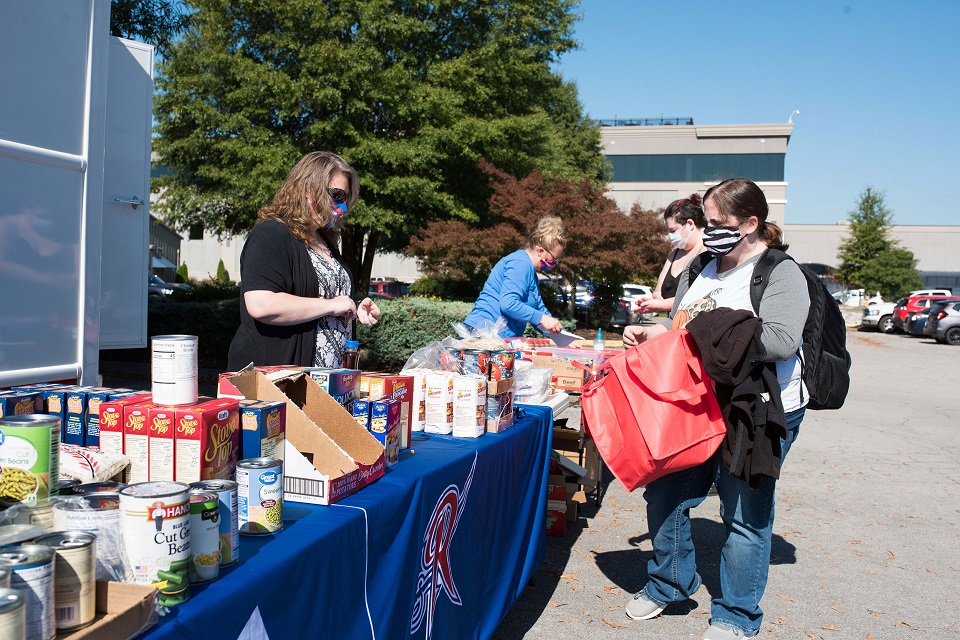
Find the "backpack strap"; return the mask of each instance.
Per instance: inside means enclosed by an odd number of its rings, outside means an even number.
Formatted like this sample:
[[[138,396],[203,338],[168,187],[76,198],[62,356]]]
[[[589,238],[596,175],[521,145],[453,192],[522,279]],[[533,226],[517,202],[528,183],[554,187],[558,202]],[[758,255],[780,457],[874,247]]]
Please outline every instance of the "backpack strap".
[[[690,287],[705,267],[714,257],[710,252],[704,252],[694,257],[690,262],[687,267],[689,271],[688,288]]]
[[[750,296],[753,309],[759,318],[759,309],[761,299],[772,272],[778,264],[785,260],[793,260],[793,258],[781,250],[772,248],[767,248],[755,265],[750,287]]]

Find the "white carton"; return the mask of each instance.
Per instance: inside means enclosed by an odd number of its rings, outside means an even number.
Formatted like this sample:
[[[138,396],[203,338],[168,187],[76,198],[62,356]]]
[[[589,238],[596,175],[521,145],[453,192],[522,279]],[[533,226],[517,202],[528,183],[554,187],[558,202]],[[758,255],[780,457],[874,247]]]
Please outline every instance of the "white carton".
[[[424,431],[428,433],[447,434],[452,433],[453,413],[453,382],[454,374],[450,372],[430,372],[426,377],[425,422]]]
[[[456,375],[453,380],[453,419],[452,434],[456,437],[469,437],[473,438],[481,436],[485,431],[487,381],[484,376],[476,375]]]

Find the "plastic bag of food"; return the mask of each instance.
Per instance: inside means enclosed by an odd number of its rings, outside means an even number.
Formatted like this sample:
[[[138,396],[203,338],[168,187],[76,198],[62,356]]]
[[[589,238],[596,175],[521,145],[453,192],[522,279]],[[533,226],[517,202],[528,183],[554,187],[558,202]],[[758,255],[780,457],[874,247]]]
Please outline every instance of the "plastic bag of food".
[[[458,345],[463,348],[472,348],[490,350],[500,350],[510,347],[500,336],[500,332],[506,327],[506,322],[502,317],[495,322],[483,321],[475,327],[471,328],[462,323],[451,323],[460,340]]]
[[[402,369],[427,369],[435,371],[450,371],[462,374],[459,351],[460,352],[459,340],[449,336],[440,341],[432,342],[416,351],[410,356]]]
[[[122,537],[118,495],[111,493],[93,493],[88,495],[63,497],[54,510],[54,531],[83,531],[96,534],[97,580],[122,582],[132,573],[129,568]]]
[[[126,468],[129,464],[129,458],[125,455],[94,450],[75,445],[60,443],[59,472],[61,476],[78,479],[82,483],[99,482],[109,480]]]
[[[515,364],[515,378],[516,402],[530,403],[535,404],[542,403],[550,393],[550,385],[554,369],[534,366],[531,362],[518,360]]]

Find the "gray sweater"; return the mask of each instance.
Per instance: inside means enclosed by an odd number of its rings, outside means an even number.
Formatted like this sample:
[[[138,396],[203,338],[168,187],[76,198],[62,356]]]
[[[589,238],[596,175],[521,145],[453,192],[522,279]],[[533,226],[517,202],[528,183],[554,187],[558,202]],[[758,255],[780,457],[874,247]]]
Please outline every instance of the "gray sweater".
[[[773,269],[760,301],[759,316],[762,320],[761,341],[766,351],[767,361],[773,362],[786,360],[796,354],[800,343],[810,304],[806,280],[796,263],[791,260],[784,260]],[[668,316],[672,319],[689,287],[689,265],[679,277],[677,290],[672,311]],[[753,268],[761,255],[750,258],[736,269]],[[665,321],[666,326],[670,327],[670,321]]]

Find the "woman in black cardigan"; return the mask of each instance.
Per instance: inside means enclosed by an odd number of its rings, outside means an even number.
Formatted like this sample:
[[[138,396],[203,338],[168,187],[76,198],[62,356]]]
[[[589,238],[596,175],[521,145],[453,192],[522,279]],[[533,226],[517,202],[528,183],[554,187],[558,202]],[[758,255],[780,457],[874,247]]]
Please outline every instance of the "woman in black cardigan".
[[[337,367],[341,365],[345,341],[351,338],[353,318],[370,327],[377,323],[381,311],[369,297],[357,304],[353,300],[353,282],[337,248],[339,222],[358,198],[359,182],[356,171],[337,155],[327,152],[311,152],[302,157],[293,168],[271,203],[258,212],[259,221],[248,236],[241,255],[241,324],[229,347],[228,368],[234,372],[249,364]]]

